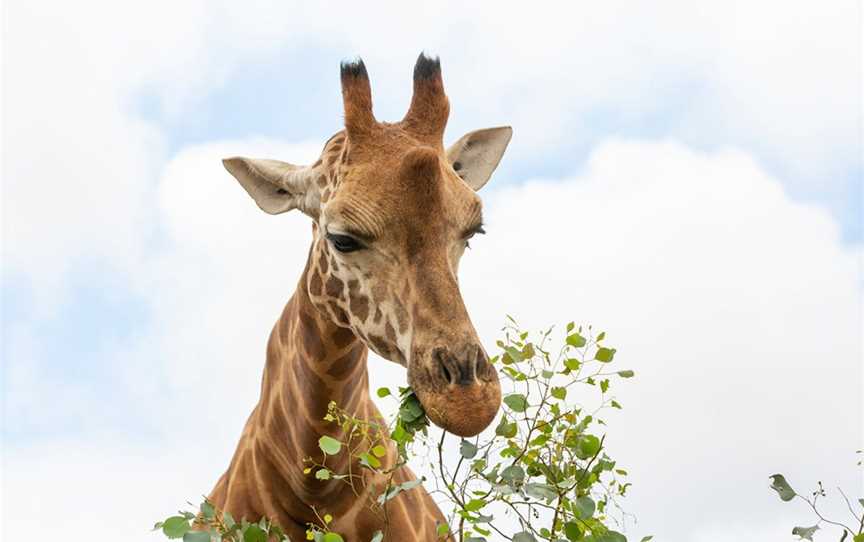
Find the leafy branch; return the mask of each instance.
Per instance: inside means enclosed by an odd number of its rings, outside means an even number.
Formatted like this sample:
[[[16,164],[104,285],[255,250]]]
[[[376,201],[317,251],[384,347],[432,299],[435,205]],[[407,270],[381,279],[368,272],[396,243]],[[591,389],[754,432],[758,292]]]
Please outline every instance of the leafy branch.
[[[447,522],[437,525],[437,540],[456,542],[485,542],[491,538],[516,542],[626,542],[626,515],[617,503],[628,491],[627,472],[609,456],[604,412],[623,408],[611,391],[617,381],[634,377],[630,369],[612,370],[617,350],[605,344],[606,334],[569,323],[558,345],[553,347],[553,328],[532,336],[509,317],[498,345],[501,352],[490,360],[501,375],[504,408],[496,425],[472,440],[454,437],[444,431],[431,436],[429,420],[419,399],[410,388],[377,389],[377,397],[398,400],[398,414],[390,422],[380,419],[367,419],[330,403],[325,420],[341,428],[339,439],[324,434],[318,443],[322,456],[304,458],[304,473],[324,483],[343,483],[379,517],[383,526],[369,542],[389,540],[387,502],[421,485],[426,479],[397,482],[396,474],[412,459],[428,459],[428,489],[450,513]],[[185,542],[243,542],[288,541],[282,530],[265,518],[253,523],[241,519],[240,523],[205,500],[197,513],[183,512],[156,525],[170,538],[183,538]],[[333,531],[334,519],[327,511],[314,509],[315,521],[307,525],[306,538],[315,542],[344,542],[343,535]]]
[[[840,542],[846,542],[849,536],[852,535],[851,542],[864,542],[864,498],[858,498],[859,510],[855,510],[852,503],[840,487],[836,489],[842,497],[853,520],[852,526],[843,522],[826,518],[818,507],[819,501],[827,496],[821,481],[817,483],[817,488],[808,495],[801,495],[793,489],[782,474],[775,474],[771,476],[771,488],[775,490],[782,501],[787,502],[797,499],[803,500],[817,517],[819,521],[810,527],[803,527],[797,526],[793,528],[792,534],[797,535],[799,539],[811,541],[822,524],[831,525],[842,529]]]

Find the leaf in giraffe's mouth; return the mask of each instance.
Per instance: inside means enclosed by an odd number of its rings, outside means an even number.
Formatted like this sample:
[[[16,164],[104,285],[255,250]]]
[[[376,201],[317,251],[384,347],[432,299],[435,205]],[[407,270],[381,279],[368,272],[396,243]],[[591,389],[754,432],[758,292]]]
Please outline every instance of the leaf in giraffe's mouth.
[[[400,395],[399,422],[407,432],[412,434],[427,428],[429,424],[429,420],[424,407],[412,388],[407,387],[405,388],[400,388]]]

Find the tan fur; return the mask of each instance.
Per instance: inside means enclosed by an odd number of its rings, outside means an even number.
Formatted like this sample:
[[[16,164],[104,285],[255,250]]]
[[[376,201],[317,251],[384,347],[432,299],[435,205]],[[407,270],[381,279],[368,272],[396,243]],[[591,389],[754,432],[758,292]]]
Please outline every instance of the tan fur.
[[[367,490],[356,492],[340,481],[321,481],[302,473],[304,457],[323,458],[317,440],[325,433],[341,439],[340,429],[322,420],[331,399],[348,411],[372,420],[380,416],[368,393],[367,348],[408,368],[408,379],[435,423],[458,435],[475,435],[492,421],[501,401],[497,376],[479,342],[459,292],[456,272],[468,238],[481,224],[481,200],[452,167],[455,160],[473,155],[456,148],[445,153],[442,138],[449,110],[438,63],[421,55],[415,69],[414,96],[408,113],[402,123],[379,123],[372,114],[371,91],[365,68],[360,62],[343,66],[342,79],[346,129],[328,140],[317,163],[305,168],[279,162],[232,158],[225,165],[266,212],[282,212],[295,207],[313,218],[313,239],[306,267],[296,291],[270,335],[260,401],[247,422],[231,464],[210,495],[213,503],[237,516],[254,520],[267,515],[286,528],[293,540],[305,540],[305,525],[316,520],[314,511],[336,517],[332,528],[350,541],[368,541],[376,530],[385,528],[384,514],[372,505]],[[445,519],[427,492],[420,486],[387,503],[386,540],[402,542],[435,540],[435,525]],[[483,160],[474,170],[485,183],[509,140],[509,128],[495,129],[497,150],[481,153]],[[327,234],[350,235],[363,244],[361,251],[339,252]],[[354,472],[364,472],[368,489],[382,481],[355,462],[350,466]],[[327,459],[334,471],[347,470],[349,458]],[[400,480],[414,479],[405,467],[397,473]],[[391,446],[385,461],[392,465],[397,458]],[[462,139],[459,144],[467,150],[476,141]]]

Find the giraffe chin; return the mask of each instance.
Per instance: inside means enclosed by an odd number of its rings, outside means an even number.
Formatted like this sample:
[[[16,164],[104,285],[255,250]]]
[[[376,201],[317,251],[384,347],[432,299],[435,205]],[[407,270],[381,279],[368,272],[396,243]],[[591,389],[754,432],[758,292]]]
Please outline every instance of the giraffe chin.
[[[440,390],[434,390],[414,387],[415,392],[423,405],[430,420],[436,425],[455,435],[463,437],[471,437],[480,433],[492,423],[499,409],[501,401],[501,392],[497,379],[491,382],[477,381],[469,386],[451,384]]]

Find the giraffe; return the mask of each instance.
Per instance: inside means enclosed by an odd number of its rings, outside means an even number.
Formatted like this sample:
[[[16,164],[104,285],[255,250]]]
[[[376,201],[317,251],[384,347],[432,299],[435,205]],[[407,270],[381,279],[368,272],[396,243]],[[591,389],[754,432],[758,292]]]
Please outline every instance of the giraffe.
[[[326,434],[340,439],[340,429],[323,421],[331,399],[347,411],[372,420],[380,415],[368,392],[367,350],[407,368],[408,380],[434,424],[459,436],[474,436],[489,425],[500,407],[501,393],[497,375],[481,345],[459,292],[457,266],[472,236],[483,233],[481,201],[476,193],[490,178],[511,139],[512,129],[506,126],[471,131],[445,150],[442,137],[450,113],[438,59],[421,54],[415,64],[411,104],[402,122],[378,122],[373,115],[369,77],[362,59],[340,65],[345,127],[327,140],[319,160],[307,167],[274,160],[237,157],[223,159],[224,165],[262,210],[273,215],[296,209],[312,219],[312,242],[299,285],[273,328],[268,342],[259,402],[248,418],[232,460],[208,498],[219,508],[252,520],[267,516],[283,527],[292,540],[305,540],[306,523],[316,522],[315,512],[332,514],[332,530],[344,535],[346,542],[368,542],[377,530],[385,528],[382,516],[371,512],[367,498],[358,498],[347,484],[303,474],[303,457],[322,458],[317,439]],[[436,540],[436,525],[446,519],[421,485],[388,502],[385,540],[400,542]],[[396,472],[396,483],[416,479],[407,465]],[[382,462],[393,466],[398,456],[391,446]],[[344,468],[351,459],[343,456],[332,470]],[[366,470],[367,488],[377,475]]]

